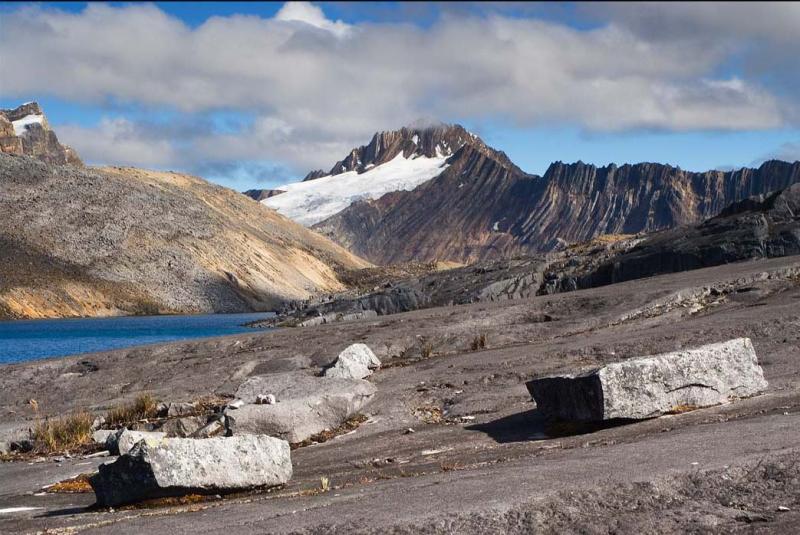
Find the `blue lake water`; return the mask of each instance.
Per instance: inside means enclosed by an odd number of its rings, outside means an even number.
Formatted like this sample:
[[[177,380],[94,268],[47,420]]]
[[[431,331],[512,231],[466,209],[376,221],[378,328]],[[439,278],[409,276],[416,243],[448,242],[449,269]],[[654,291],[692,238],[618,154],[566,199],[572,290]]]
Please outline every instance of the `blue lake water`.
[[[0,321],[0,364],[5,364],[24,361],[171,341],[194,339],[240,333],[254,332],[253,328],[243,327],[244,323],[273,316],[273,313],[250,313],[246,314],[221,314],[174,316],[148,316],[68,319]]]

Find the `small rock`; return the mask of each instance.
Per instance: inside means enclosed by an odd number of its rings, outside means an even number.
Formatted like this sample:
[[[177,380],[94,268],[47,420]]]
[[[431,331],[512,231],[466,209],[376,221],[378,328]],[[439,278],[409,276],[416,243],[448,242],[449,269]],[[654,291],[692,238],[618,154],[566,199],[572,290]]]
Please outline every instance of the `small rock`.
[[[407,428],[404,432],[404,434],[410,434],[415,433],[415,430],[412,428]]]
[[[327,377],[362,379],[372,374],[372,370],[379,368],[382,363],[367,345],[358,343],[350,346],[340,353],[338,358],[333,367],[326,370],[324,375]]]
[[[173,417],[190,416],[195,414],[196,410],[196,405],[192,403],[169,403],[167,410],[167,417]]]
[[[110,435],[116,434],[117,430],[97,430],[93,432],[92,437],[93,441],[98,444],[106,445]]]
[[[0,441],[0,454],[9,454],[11,451],[11,443],[7,441]]]
[[[169,437],[181,437],[183,438],[191,436],[206,425],[207,421],[206,417],[200,416],[188,416],[190,417],[176,418],[168,420],[160,427],[159,431],[166,434]]]
[[[791,510],[790,508],[786,506],[781,505],[777,507],[777,511],[780,512],[788,512]]]
[[[109,436],[106,443],[107,448],[112,454],[119,455],[126,455],[139,441],[144,441],[151,445],[155,445],[161,442],[166,438],[166,434],[162,432],[152,432],[134,431],[124,428]]]
[[[10,443],[10,450],[22,453],[26,453],[32,451],[34,448],[35,444],[33,440],[28,438],[23,439],[15,440]]]
[[[93,431],[99,430],[106,421],[106,419],[104,416],[100,416],[94,419],[91,428],[92,432]]]
[[[267,395],[258,395],[256,398],[256,404],[265,405],[272,405],[278,402],[276,398],[272,393]]]
[[[227,409],[230,409],[235,410],[240,408],[245,405],[244,401],[240,399],[237,399],[225,405]]]
[[[289,444],[285,441],[266,436],[243,436],[239,437],[221,437],[202,440],[174,438],[156,443],[140,442],[126,455],[119,457],[116,461],[100,465],[98,473],[90,478],[90,483],[95,492],[98,505],[102,507],[116,506],[143,500],[197,493],[214,495],[222,491],[231,491],[284,484],[292,478],[292,467]]]
[[[206,425],[195,432],[192,436],[201,439],[214,437],[225,433],[226,429],[223,414],[218,416],[206,424]]]

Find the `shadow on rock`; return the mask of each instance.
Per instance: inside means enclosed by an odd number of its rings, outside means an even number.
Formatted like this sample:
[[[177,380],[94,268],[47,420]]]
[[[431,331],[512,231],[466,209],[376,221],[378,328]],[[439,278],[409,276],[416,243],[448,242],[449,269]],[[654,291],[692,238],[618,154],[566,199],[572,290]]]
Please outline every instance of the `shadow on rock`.
[[[549,419],[537,408],[527,411],[511,415],[485,423],[466,426],[464,429],[483,432],[499,443],[546,440],[587,434],[606,429],[634,423],[640,420],[616,419],[599,422],[574,422],[556,421]]]

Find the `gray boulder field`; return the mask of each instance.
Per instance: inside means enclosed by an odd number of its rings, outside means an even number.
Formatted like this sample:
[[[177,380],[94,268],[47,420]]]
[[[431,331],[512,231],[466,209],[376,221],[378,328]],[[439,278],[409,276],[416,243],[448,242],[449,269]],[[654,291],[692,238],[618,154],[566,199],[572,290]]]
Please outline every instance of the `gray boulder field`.
[[[113,462],[100,465],[98,473],[90,478],[90,483],[96,495],[97,504],[101,506],[116,506],[148,499],[183,495],[190,493],[206,494],[280,485],[289,481],[292,476],[292,468],[289,444],[285,441],[267,436],[214,437],[205,440],[187,439],[167,439],[155,444],[144,441],[137,444],[127,455],[123,455]]]
[[[241,385],[236,394],[237,398],[244,400],[246,404],[235,410],[226,410],[227,426],[232,435],[249,434],[276,436],[285,439],[292,443],[300,442],[324,430],[336,428],[367,404],[377,390],[371,382],[358,379],[343,379],[327,377],[315,377],[299,372],[278,374],[252,377]],[[278,401],[274,404],[255,404],[258,396],[273,394]]]
[[[325,371],[325,377],[357,379],[364,379],[373,373],[372,370],[380,367],[381,363],[379,359],[367,345],[359,343],[351,345],[340,353],[337,360],[333,366]]]
[[[724,403],[732,399],[752,396],[765,390],[768,386],[749,338],[740,338],[720,343],[711,344],[692,349],[633,359],[616,363],[582,374],[540,378],[528,382],[527,386],[538,407],[546,416],[560,420],[593,421],[616,419],[640,419]]]

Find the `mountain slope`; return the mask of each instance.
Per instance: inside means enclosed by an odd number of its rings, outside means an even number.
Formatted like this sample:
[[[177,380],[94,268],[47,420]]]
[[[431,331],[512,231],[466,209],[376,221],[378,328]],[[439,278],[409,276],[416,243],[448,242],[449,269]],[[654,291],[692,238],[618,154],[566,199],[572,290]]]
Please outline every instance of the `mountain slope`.
[[[467,263],[479,260],[555,250],[566,243],[584,241],[602,234],[649,232],[697,222],[717,214],[727,205],[745,198],[783,188],[800,180],[800,163],[767,162],[758,168],[728,172],[714,171],[694,173],[666,165],[647,163],[632,165],[597,167],[579,162],[569,165],[559,162],[552,164],[543,177],[526,174],[508,161],[468,145],[458,150],[448,161],[448,167],[436,178],[410,191],[393,192],[378,199],[358,202],[313,227],[355,253],[375,263],[384,264],[414,260],[421,261],[448,260]]]
[[[369,265],[339,246],[237,193],[192,176],[127,168],[86,168],[49,164],[29,157],[0,154],[0,214],[0,317],[45,317],[86,316],[159,312],[164,313],[226,312],[272,309],[286,299],[305,299],[314,293],[344,289],[336,272]]]
[[[36,102],[28,102],[14,109],[0,109],[0,153],[32,156],[48,163],[82,165],[81,160],[73,149],[60,143],[55,133],[51,128],[44,113]]]

